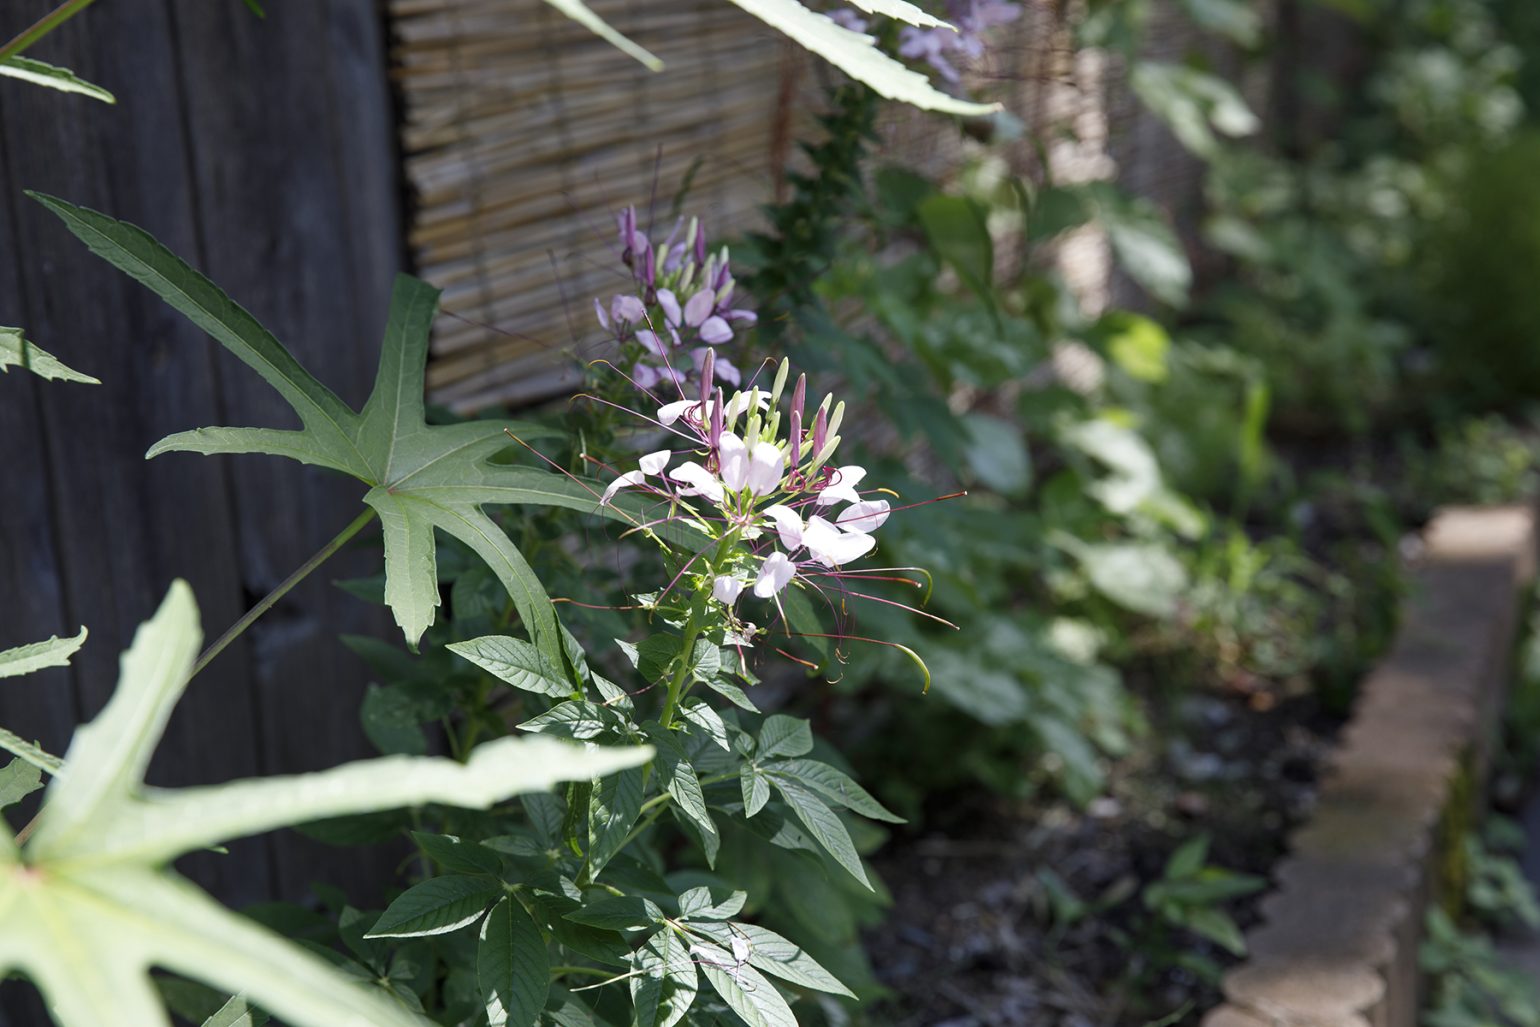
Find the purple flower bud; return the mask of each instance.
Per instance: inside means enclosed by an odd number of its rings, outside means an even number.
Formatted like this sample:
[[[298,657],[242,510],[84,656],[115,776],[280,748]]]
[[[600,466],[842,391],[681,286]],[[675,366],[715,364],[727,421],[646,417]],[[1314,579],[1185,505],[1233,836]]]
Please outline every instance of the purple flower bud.
[[[720,316],[710,316],[700,326],[699,333],[701,340],[711,345],[715,345],[730,341],[733,337],[732,329]]]
[[[813,450],[815,454],[821,452],[827,439],[827,418],[826,409],[821,406],[816,413],[813,431]]]
[[[697,264],[704,264],[706,260],[706,241],[704,229],[700,229],[695,232],[694,249],[695,260]]]
[[[704,354],[700,368],[701,382],[701,399],[703,403],[708,402],[714,385],[714,370],[715,356],[713,350],[707,349]]]
[[[714,451],[717,447],[724,428],[724,397],[723,392],[719,387],[716,391],[715,401],[711,406],[710,429],[709,442]]]
[[[643,258],[642,281],[650,292],[655,288],[656,280],[656,272],[654,252],[647,250]]]

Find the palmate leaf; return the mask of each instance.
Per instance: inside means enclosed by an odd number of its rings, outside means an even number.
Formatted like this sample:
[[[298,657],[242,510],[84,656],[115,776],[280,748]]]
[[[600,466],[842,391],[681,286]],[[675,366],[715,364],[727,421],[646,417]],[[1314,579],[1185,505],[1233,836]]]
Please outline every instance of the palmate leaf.
[[[965,115],[986,115],[999,109],[999,104],[985,104],[959,99],[935,88],[927,77],[880,50],[871,36],[845,28],[823,14],[810,9],[798,0],[730,0],[733,4],[824,59],[884,97],[928,110]],[[656,71],[663,66],[656,57],[614,30],[580,0],[545,0],[554,7]],[[856,6],[869,13],[886,15],[919,26],[938,27],[947,25],[905,0],[853,0]]]
[[[22,328],[0,327],[0,372],[5,372],[12,366],[22,367],[45,379],[69,381],[90,384],[101,384],[98,379],[74,370],[26,339]]]
[[[95,252],[155,292],[257,372],[291,405],[301,422],[300,430],[212,427],[172,435],[150,447],[148,457],[176,451],[206,454],[263,453],[282,456],[349,474],[370,487],[363,499],[381,519],[385,546],[386,599],[409,645],[414,646],[435,618],[438,601],[435,530],[464,541],[488,566],[511,596],[535,644],[553,667],[565,667],[561,636],[550,600],[521,553],[481,508],[501,504],[551,505],[623,518],[624,514],[607,505],[601,511],[595,490],[562,475],[532,468],[491,463],[490,458],[511,446],[504,428],[524,439],[554,436],[553,429],[520,423],[487,421],[432,427],[424,421],[424,373],[431,324],[437,309],[439,291],[407,275],[397,277],[375,387],[362,411],[355,412],[305,370],[271,334],[221,290],[138,227],[51,197],[32,193]]]
[[[0,973],[20,971],[41,988],[59,1025],[79,1027],[113,1023],[158,1027],[171,1023],[148,973],[155,966],[246,998],[296,1027],[416,1027],[422,1022],[381,991],[362,989],[324,960],[223,907],[163,867],[182,853],[282,825],[318,818],[435,802],[482,808],[515,794],[547,788],[560,781],[585,780],[644,762],[651,754],[646,746],[607,750],[564,744],[551,739],[501,739],[475,749],[469,762],[399,757],[349,764],[324,773],[262,779],[188,790],[160,790],[143,787],[142,774],[177,700],[184,690],[201,641],[196,608],[188,585],[177,581],[153,619],[141,626],[122,662],[118,689],[98,717],[75,733],[63,773],[50,784],[35,832],[22,848],[0,825]]]

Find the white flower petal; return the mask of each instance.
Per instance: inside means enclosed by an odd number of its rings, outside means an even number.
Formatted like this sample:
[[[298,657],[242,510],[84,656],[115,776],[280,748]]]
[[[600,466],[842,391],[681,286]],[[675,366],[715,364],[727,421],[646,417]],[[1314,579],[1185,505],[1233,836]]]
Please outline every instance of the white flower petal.
[[[817,499],[817,505],[826,506],[842,501],[854,503],[860,502],[860,496],[855,487],[862,481],[866,473],[865,468],[855,465],[847,465],[837,469],[834,474],[831,483],[822,490]]]
[[[601,504],[608,504],[616,493],[623,487],[634,486],[644,484],[644,473],[639,470],[633,470],[621,474],[608,485],[601,499]]]
[[[821,517],[813,516],[808,521],[804,531],[803,540],[809,552],[818,562],[827,567],[834,568],[864,556],[875,546],[875,538],[860,532],[843,532]]]
[[[663,471],[672,455],[672,450],[662,450],[642,456],[639,461],[639,468],[646,475],[658,475]]]
[[[868,533],[878,529],[889,517],[890,505],[887,500],[880,499],[854,503],[839,514],[835,523],[842,529],[855,532]]]
[[[778,446],[768,442],[760,441],[753,445],[750,456],[747,477],[747,486],[752,495],[759,496],[769,495],[777,490],[781,482],[785,466],[785,456]]]
[[[680,494],[684,496],[703,495],[713,503],[720,503],[724,495],[721,483],[703,467],[693,462],[688,462],[670,472],[669,477],[678,482],[683,482],[689,487],[680,490]]]
[[[750,481],[750,464],[748,448],[742,439],[730,432],[725,432],[721,435],[718,445],[720,476],[723,485],[732,492],[741,492]]]
[[[658,421],[667,427],[673,424],[690,409],[700,404],[699,399],[686,399],[666,404],[658,409]]]
[[[804,525],[798,513],[785,505],[777,504],[766,508],[763,512],[773,524],[777,531],[782,545],[788,550],[794,550],[802,546]]]
[[[736,577],[724,575],[714,577],[712,594],[715,600],[727,606],[731,606],[741,593],[745,583]]]
[[[783,552],[776,551],[766,558],[762,564],[753,591],[758,598],[768,598],[777,594],[787,585],[795,574],[796,566]]]

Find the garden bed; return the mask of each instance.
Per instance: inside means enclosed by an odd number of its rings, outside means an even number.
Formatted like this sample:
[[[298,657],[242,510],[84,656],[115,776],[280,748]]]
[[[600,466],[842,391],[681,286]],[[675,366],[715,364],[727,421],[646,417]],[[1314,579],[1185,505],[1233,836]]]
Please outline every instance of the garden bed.
[[[1334,975],[1366,985],[1322,1014],[1346,1025],[1371,1012],[1410,1025],[1416,986],[1415,951],[1422,904],[1437,882],[1430,870],[1443,812],[1486,768],[1482,738],[1489,736],[1517,621],[1518,585],[1532,573],[1533,523],[1528,510],[1447,511],[1430,526],[1396,646],[1367,680],[1348,730],[1310,694],[1273,703],[1239,695],[1190,695],[1166,711],[1172,722],[1116,768],[1106,795],[1081,811],[1066,804],[983,801],[934,805],[922,831],[897,842],[875,862],[894,895],[894,916],[868,939],[877,974],[895,994],[876,1019],[897,1025],[1094,1027],[1194,1022],[1228,998],[1249,1004],[1209,1013],[1207,1024],[1250,1024],[1257,1010],[1287,1016],[1290,991],[1320,998],[1330,990],[1317,973],[1322,951],[1337,965],[1356,957],[1362,965]],[[1261,878],[1282,870],[1284,895],[1222,896],[1214,904],[1247,931],[1255,962],[1220,982],[1223,967],[1237,962],[1218,940],[1195,938],[1149,901],[1183,844],[1210,835],[1206,865]],[[1322,909],[1358,869],[1384,866],[1386,915],[1367,941],[1348,918],[1289,916],[1289,910]],[[1406,830],[1330,832],[1321,820],[1382,817],[1407,821]],[[1313,940],[1304,938],[1311,923],[1323,925]]]

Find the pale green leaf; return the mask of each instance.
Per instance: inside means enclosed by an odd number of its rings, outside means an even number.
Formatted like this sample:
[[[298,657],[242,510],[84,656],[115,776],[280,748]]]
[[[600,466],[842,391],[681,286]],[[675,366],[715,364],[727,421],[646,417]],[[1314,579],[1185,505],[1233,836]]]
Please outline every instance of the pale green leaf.
[[[11,761],[4,767],[0,769],[0,811],[20,801],[28,795],[42,787],[40,769],[25,760],[18,758]]]
[[[386,489],[375,488],[366,495],[365,502],[376,511],[382,526],[386,575],[385,599],[405,637],[413,646],[435,619],[441,600],[437,572],[434,524],[420,506]]]
[[[20,852],[0,830],[0,974],[16,969],[40,986],[58,1023],[70,1027],[120,1023],[153,1026],[170,1023],[148,974],[151,966],[190,978],[227,994],[239,994],[295,1027],[415,1027],[422,1021],[402,1006],[406,992],[362,989],[324,960],[229,912],[162,868],[183,852],[244,834],[305,820],[434,801],[484,808],[511,795],[564,780],[585,780],[642,763],[652,755],[646,746],[605,752],[545,739],[500,739],[476,749],[468,762],[400,757],[355,763],[321,773],[263,779],[181,791],[145,789],[140,778],[173,704],[184,688],[201,633],[189,589],[177,581],[154,618],[142,626],[122,661],[122,676],[114,696],[96,720],[76,732],[67,775],[56,778],[44,800],[37,831]],[[498,898],[503,885],[488,875],[486,903]],[[448,918],[442,906],[417,916]]]
[[[45,641],[25,645],[0,652],[0,678],[29,674],[41,669],[68,665],[70,657],[83,646],[88,636],[87,628],[82,627],[78,635],[68,638],[52,637]]]
[[[371,938],[431,936],[460,929],[479,919],[496,897],[503,894],[502,882],[489,876],[446,875],[427,879],[406,890],[388,906],[364,937]]]
[[[740,787],[745,809],[744,814],[746,818],[752,817],[765,807],[771,796],[769,782],[752,763],[744,763],[739,767]]]
[[[26,339],[23,330],[18,328],[0,327],[0,372],[5,372],[12,366],[22,367],[45,379],[69,381],[91,384],[101,384],[98,379],[74,370]]]
[[[680,703],[679,712],[688,721],[703,732],[707,738],[724,750],[731,751],[726,725],[719,714],[705,701],[697,697],[692,697]]]
[[[11,77],[67,93],[79,94],[111,104],[116,102],[114,95],[106,89],[84,80],[68,69],[46,63],[37,59],[16,55],[0,60],[0,76]]]
[[[843,28],[823,14],[812,11],[797,0],[730,0],[734,4],[828,61],[853,78],[864,83],[881,96],[928,110],[964,115],[985,115],[999,109],[999,104],[983,104],[956,98],[936,89],[926,76],[910,69],[878,48],[873,37]]]
[[[487,1011],[489,1027],[532,1027],[545,1004],[550,980],[549,951],[538,929],[522,905],[510,897],[504,897],[482,924],[476,956],[477,979]]]
[[[775,987],[747,962],[739,962],[725,949],[707,942],[699,942],[690,948],[698,962],[700,969],[717,993],[748,1027],[797,1027],[796,1017]]]
[[[906,0],[850,0],[852,5],[868,13],[887,16],[916,26],[938,28],[936,27],[951,28],[948,23],[929,14]]]
[[[59,774],[63,766],[63,760],[46,752],[35,744],[28,742],[11,732],[0,728],[0,748],[18,757],[29,764],[50,774]]]
[[[662,70],[663,64],[657,57],[616,31],[580,0],[545,0],[553,7],[653,71]]]
[[[484,636],[479,638],[453,643],[447,646],[449,650],[517,689],[558,698],[568,698],[574,693],[574,687],[563,672],[549,662],[543,653],[528,642],[508,636]]]

